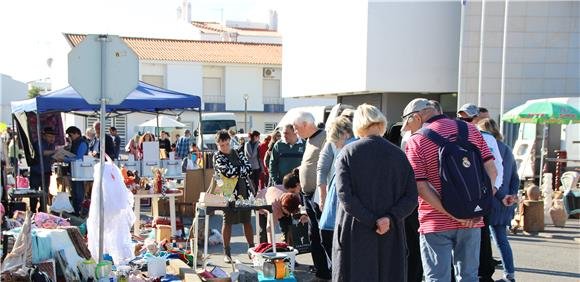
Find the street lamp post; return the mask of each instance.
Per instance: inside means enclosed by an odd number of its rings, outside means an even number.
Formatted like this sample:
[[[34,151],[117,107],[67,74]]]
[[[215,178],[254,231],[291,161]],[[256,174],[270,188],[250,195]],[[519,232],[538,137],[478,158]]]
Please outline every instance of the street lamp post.
[[[244,97],[244,133],[246,133],[248,132],[247,123],[247,102],[249,97],[248,94],[244,94],[243,99]]]

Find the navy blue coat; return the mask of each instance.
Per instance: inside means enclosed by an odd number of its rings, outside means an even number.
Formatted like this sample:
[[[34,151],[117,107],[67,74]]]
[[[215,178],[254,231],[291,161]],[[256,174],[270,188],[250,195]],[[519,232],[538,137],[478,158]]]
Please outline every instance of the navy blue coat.
[[[507,195],[512,195],[517,194],[520,184],[519,177],[517,173],[517,166],[512,151],[512,149],[500,141],[497,141],[498,147],[503,160],[504,173],[503,174],[503,183],[500,190]],[[513,218],[516,205],[513,205],[509,207],[504,206],[500,201],[493,197],[492,200],[492,209],[489,218],[489,225],[501,225],[505,226],[510,225],[510,223]]]
[[[339,207],[337,211],[332,253],[332,281],[406,281],[406,260],[407,250],[404,219],[411,214],[417,205],[418,193],[413,170],[404,153],[397,147],[382,137],[375,136],[361,139],[345,146],[335,164],[336,189],[339,201]],[[390,229],[385,235],[376,234],[376,220],[386,216],[390,218]]]

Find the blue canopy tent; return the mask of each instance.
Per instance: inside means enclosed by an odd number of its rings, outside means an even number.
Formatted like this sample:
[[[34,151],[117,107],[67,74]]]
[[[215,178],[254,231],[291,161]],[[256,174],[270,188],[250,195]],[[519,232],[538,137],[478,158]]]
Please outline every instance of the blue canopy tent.
[[[106,112],[144,112],[159,113],[167,110],[180,109],[201,109],[201,101],[200,97],[157,87],[140,81],[136,89],[129,94],[121,104],[117,105],[106,105]],[[70,86],[63,89],[40,95],[34,98],[20,101],[15,101],[11,103],[12,113],[31,112],[43,113],[48,112],[97,112],[101,109],[99,104],[92,105],[85,101],[80,94]]]
[[[40,95],[34,98],[25,100],[11,102],[11,106],[13,119],[16,123],[22,144],[26,155],[27,161],[34,161],[35,157],[35,153],[32,145],[34,140],[40,139],[40,126],[42,119],[40,114],[45,114],[65,112],[70,112],[82,115],[98,115],[100,110],[100,104],[91,105],[71,86],[65,88]],[[197,96],[161,88],[139,81],[138,86],[118,105],[106,105],[106,112],[110,115],[120,115],[133,112],[162,113],[171,113],[175,114],[174,110],[195,110],[199,112],[201,123],[201,98]],[[35,124],[29,124],[32,119]],[[60,120],[60,114],[57,118]],[[42,164],[42,158],[39,159]]]

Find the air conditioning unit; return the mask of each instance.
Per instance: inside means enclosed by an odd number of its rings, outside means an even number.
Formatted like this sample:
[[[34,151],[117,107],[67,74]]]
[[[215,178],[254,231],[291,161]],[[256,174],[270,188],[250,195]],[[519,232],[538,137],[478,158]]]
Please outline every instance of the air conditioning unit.
[[[275,76],[275,74],[276,70],[272,68],[263,68],[263,77],[266,78],[274,78]]]

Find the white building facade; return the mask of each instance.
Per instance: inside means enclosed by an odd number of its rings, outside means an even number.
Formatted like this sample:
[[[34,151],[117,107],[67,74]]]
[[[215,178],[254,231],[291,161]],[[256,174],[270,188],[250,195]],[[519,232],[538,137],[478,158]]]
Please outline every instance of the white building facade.
[[[281,24],[284,28],[284,72],[282,97],[335,96],[340,101],[353,104],[368,103],[375,104],[385,112],[390,121],[397,122],[407,102],[416,97],[440,100],[446,113],[453,114],[459,105],[469,102],[488,108],[496,120],[500,113],[501,70],[505,1],[486,1],[481,96],[479,92],[479,56],[482,1],[384,1],[370,0],[340,2],[310,1],[307,9],[290,9],[281,15]],[[504,110],[508,110],[530,99],[580,95],[579,39],[580,35],[580,1],[509,1],[507,37]],[[332,5],[332,13],[327,13],[329,5]],[[460,39],[463,44],[460,57]]]
[[[317,105],[327,105],[335,101],[327,99],[285,99],[281,98],[282,58],[282,44],[214,41],[160,39],[150,38],[122,37],[129,46],[134,49],[139,58],[139,79],[147,83],[168,89],[198,96],[202,98],[202,108],[204,112],[233,112],[236,116],[238,129],[256,130],[262,133],[270,133],[289,107]],[[142,130],[138,125],[153,117],[150,115],[136,113],[111,120],[124,140]],[[185,112],[178,117],[182,123],[187,124],[189,129],[196,129],[199,124],[199,116],[197,112]],[[65,120],[66,125],[76,125],[82,129],[91,125],[92,119],[67,116]],[[63,50],[67,52],[84,38],[84,35],[74,34],[64,34],[69,46]],[[61,69],[61,75],[68,72]],[[67,81],[61,77],[58,81]],[[243,97],[247,96],[247,104]],[[247,119],[245,114],[247,105]]]

